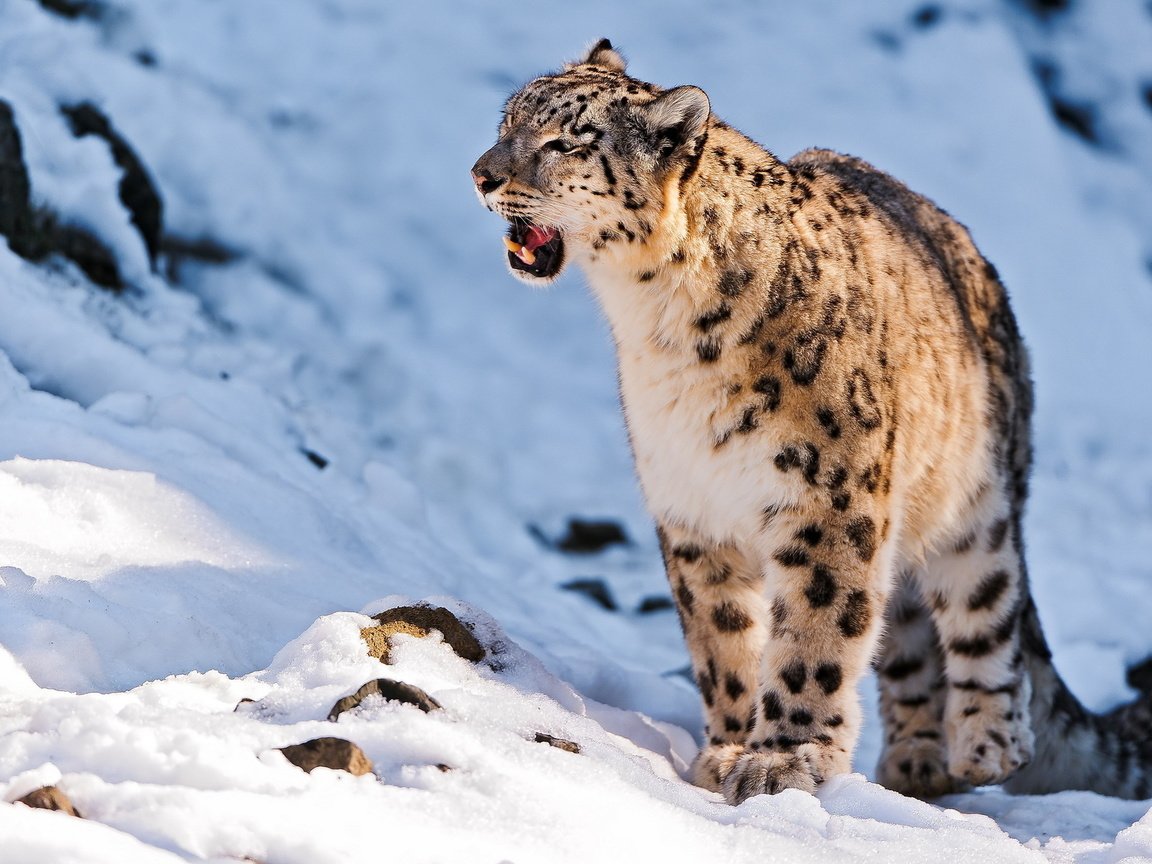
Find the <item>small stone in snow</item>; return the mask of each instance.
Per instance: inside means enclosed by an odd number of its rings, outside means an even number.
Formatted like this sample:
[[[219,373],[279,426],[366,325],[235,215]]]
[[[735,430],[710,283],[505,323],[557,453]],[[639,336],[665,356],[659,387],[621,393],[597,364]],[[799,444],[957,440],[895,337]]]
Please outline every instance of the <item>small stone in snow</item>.
[[[65,793],[55,786],[45,786],[31,792],[19,799],[14,803],[21,803],[33,808],[59,811],[75,817],[81,818],[81,816]]]
[[[386,700],[399,702],[412,705],[426,713],[443,707],[436,700],[420,688],[410,684],[389,679],[381,678],[366,683],[352,694],[337,701],[330,711],[327,720],[334,721],[342,714],[359,706],[364,699],[372,695],[379,695]]]
[[[347,740],[333,737],[322,737],[299,744],[287,746],[279,749],[289,761],[306,772],[310,772],[317,767],[324,767],[336,770],[343,770],[357,776],[372,773],[373,764],[357,745]]]
[[[591,520],[574,517],[568,521],[567,534],[556,542],[556,547],[562,551],[575,554],[590,554],[599,552],[612,545],[629,545],[629,540],[624,530],[618,523],[608,520]]]
[[[552,736],[546,733],[541,732],[535,734],[535,741],[538,743],[546,743],[553,747],[578,755],[581,751],[580,745],[576,742]]]
[[[615,600],[608,586],[602,579],[594,578],[580,578],[561,584],[562,589],[582,594],[595,602],[603,608],[609,611],[614,611],[618,608]]]
[[[659,595],[644,597],[637,608],[637,613],[646,614],[659,611],[674,609],[674,604],[670,597]]]

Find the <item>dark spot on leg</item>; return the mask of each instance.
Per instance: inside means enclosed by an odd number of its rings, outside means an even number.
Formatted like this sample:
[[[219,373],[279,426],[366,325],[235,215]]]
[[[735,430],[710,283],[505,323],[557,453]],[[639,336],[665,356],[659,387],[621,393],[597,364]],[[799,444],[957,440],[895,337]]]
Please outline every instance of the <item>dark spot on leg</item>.
[[[861,516],[849,522],[846,528],[846,535],[861,561],[866,563],[870,561],[875,553],[876,535],[876,527],[874,521],[869,516]]]
[[[811,713],[804,709],[794,709],[789,715],[789,720],[794,724],[800,726],[806,726],[811,724],[813,720]]]
[[[712,615],[716,627],[723,632],[737,632],[745,630],[752,626],[752,619],[741,609],[735,604],[729,601],[725,601],[714,608]]]
[[[702,698],[706,706],[710,708],[714,705],[714,697],[715,681],[706,673],[697,674],[697,685]]]
[[[844,610],[838,620],[838,625],[842,634],[848,638],[860,637],[866,630],[872,618],[866,593],[861,590],[854,590],[848,595]]]
[[[736,674],[729,672],[725,678],[725,690],[731,700],[735,701],[741,697],[746,691],[745,685]]]
[[[801,529],[796,533],[795,537],[811,547],[815,547],[819,545],[823,537],[823,532],[820,526],[815,524],[811,524]]]
[[[795,660],[783,669],[780,673],[780,677],[791,693],[798,694],[803,690],[807,680],[807,671],[804,663],[799,660]]]
[[[767,691],[762,698],[762,703],[766,720],[773,721],[781,719],[784,713],[783,705],[778,694],[774,691]]]
[[[813,567],[812,578],[804,591],[806,597],[813,608],[822,608],[833,604],[837,591],[837,586],[832,571],[824,565],[818,564]]]
[[[808,552],[804,548],[797,546],[793,546],[777,551],[774,557],[777,562],[786,567],[797,567],[806,566],[809,562]]]
[[[689,616],[693,614],[695,599],[693,594],[682,579],[677,586],[676,593],[678,601],[682,610]]]
[[[702,548],[694,544],[684,544],[673,547],[672,554],[675,557],[690,563],[697,561],[704,553]]]
[[[825,694],[831,694],[835,692],[840,688],[842,681],[842,671],[840,665],[833,663],[824,663],[819,665],[814,673],[813,677]]]

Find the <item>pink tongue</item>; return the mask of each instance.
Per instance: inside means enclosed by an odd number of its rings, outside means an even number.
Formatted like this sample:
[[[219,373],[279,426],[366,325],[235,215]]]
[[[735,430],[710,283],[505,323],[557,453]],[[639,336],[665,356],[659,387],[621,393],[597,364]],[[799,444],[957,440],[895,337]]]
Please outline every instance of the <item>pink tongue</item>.
[[[553,228],[542,228],[534,225],[529,227],[528,231],[523,244],[529,251],[533,251],[555,238],[558,232]]]

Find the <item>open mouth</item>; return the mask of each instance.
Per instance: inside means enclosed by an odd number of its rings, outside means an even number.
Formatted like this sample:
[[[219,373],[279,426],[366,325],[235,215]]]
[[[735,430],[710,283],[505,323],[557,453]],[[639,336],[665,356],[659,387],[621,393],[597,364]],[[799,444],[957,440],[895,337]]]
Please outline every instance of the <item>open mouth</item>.
[[[563,265],[564,253],[563,240],[558,229],[534,225],[522,217],[512,217],[508,235],[504,238],[509,264],[512,268],[538,278],[550,278],[556,275]]]

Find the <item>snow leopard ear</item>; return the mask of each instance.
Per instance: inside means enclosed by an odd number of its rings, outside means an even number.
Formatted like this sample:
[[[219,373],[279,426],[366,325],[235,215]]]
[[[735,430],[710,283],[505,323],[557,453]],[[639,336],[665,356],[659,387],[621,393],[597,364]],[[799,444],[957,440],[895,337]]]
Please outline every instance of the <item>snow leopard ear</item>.
[[[580,65],[593,65],[608,69],[613,72],[622,73],[626,72],[626,60],[612,45],[609,39],[603,37],[589,49],[583,60],[576,64],[571,64],[569,68]]]
[[[660,158],[668,158],[687,144],[695,141],[706,129],[710,115],[710,104],[707,94],[698,87],[688,85],[677,87],[662,93],[655,99],[639,108],[641,121]]]

